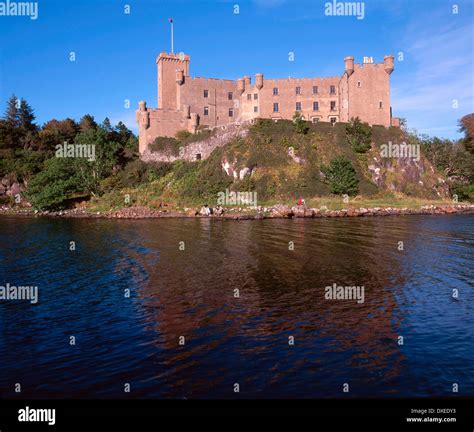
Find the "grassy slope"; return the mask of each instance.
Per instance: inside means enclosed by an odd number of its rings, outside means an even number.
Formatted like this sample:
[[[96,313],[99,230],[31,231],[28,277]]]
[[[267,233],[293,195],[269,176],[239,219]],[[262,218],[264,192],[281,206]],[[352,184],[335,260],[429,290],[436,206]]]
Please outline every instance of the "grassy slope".
[[[291,121],[270,122],[265,120],[252,127],[247,139],[236,139],[225,147],[216,149],[207,160],[196,162],[176,162],[167,167],[167,173],[153,181],[136,187],[110,193],[90,203],[95,211],[124,207],[124,196],[129,195],[132,204],[158,208],[161,202],[166,202],[172,207],[194,207],[207,202],[211,205],[215,205],[218,192],[224,191],[228,188],[237,191],[257,191],[260,206],[278,203],[294,204],[300,195],[305,197],[307,204],[318,207],[324,205],[331,209],[347,208],[349,204],[342,202],[341,197],[330,196],[329,188],[320,175],[320,167],[342,153],[351,160],[356,171],[359,182],[359,196],[351,200],[351,205],[357,207],[389,206],[394,207],[418,207],[425,203],[447,203],[442,200],[436,199],[429,187],[416,185],[411,188],[411,196],[391,192],[377,187],[372,181],[367,166],[373,152],[361,155],[354,152],[345,139],[345,124],[339,123],[333,127],[328,123],[311,124],[309,132],[305,135],[295,133]],[[403,142],[403,132],[397,128],[373,127],[374,150],[383,143],[390,141],[397,143]],[[254,174],[241,181],[235,181],[222,170],[222,159],[232,162],[236,168],[256,167]],[[404,174],[396,169],[388,171],[391,182],[401,181]],[[294,148],[294,155],[305,160],[302,165],[296,162],[287,154],[290,147]],[[429,169],[423,176],[435,176]]]

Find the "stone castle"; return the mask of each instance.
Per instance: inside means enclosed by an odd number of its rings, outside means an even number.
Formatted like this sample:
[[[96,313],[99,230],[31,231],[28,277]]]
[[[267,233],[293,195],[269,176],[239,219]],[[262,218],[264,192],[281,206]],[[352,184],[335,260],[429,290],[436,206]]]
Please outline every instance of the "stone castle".
[[[229,124],[236,124],[257,118],[282,119],[291,119],[296,111],[307,120],[313,122],[347,122],[354,116],[372,125],[399,126],[399,119],[392,117],[390,102],[390,75],[394,69],[394,56],[384,56],[384,63],[374,63],[371,57],[365,57],[362,64],[355,63],[353,57],[344,58],[345,68],[342,76],[319,78],[298,78],[266,79],[262,73],[256,74],[254,84],[249,76],[234,80],[195,77],[191,77],[189,71],[190,57],[186,55],[161,53],[156,60],[158,71],[158,109],[148,109],[146,102],[140,101],[136,116],[139,127],[139,149],[142,156],[157,137],[166,136],[173,137],[180,129],[194,133],[203,128],[212,128]]]

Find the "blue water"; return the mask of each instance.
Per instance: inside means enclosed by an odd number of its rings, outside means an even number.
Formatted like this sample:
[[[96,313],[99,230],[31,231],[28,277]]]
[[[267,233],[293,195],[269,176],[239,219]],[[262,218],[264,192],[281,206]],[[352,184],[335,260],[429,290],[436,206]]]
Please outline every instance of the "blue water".
[[[0,393],[3,398],[290,398],[345,397],[474,396],[474,215],[450,215],[308,220],[218,221],[198,219],[125,220],[0,218],[0,285],[38,285],[39,302],[0,300]],[[332,284],[365,286],[364,304],[351,300],[325,300],[325,287]],[[344,383],[349,384],[350,393],[342,393]],[[15,383],[21,383],[21,393],[15,393]],[[458,383],[459,393],[452,393],[453,383]],[[76,242],[76,251],[70,251],[70,241]],[[234,393],[234,384],[239,383],[240,393]],[[124,392],[125,383],[130,384],[130,393]],[[458,290],[459,298],[453,298],[453,289]],[[289,336],[294,336],[294,345],[289,345]],[[294,250],[289,250],[289,242],[294,242]]]

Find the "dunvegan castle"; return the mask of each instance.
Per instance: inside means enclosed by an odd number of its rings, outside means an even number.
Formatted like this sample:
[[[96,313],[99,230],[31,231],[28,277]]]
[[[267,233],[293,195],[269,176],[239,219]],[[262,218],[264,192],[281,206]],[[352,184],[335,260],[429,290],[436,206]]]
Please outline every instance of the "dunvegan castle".
[[[148,150],[148,146],[161,136],[175,136],[176,132],[183,130],[195,133],[202,128],[212,128],[232,123],[240,123],[257,118],[282,119],[291,119],[296,111],[307,120],[313,122],[347,122],[354,116],[372,125],[399,126],[399,119],[392,117],[390,102],[390,75],[394,69],[394,57],[390,55],[384,57],[383,63],[374,63],[371,57],[365,57],[363,63],[355,63],[353,56],[344,58],[345,69],[342,76],[319,78],[296,78],[268,79],[261,73],[256,74],[254,83],[249,75],[235,80],[194,77],[190,76],[190,59],[189,55],[161,53],[156,60],[158,71],[158,108],[148,108],[145,101],[140,101],[136,116],[139,127],[139,149],[141,154]]]

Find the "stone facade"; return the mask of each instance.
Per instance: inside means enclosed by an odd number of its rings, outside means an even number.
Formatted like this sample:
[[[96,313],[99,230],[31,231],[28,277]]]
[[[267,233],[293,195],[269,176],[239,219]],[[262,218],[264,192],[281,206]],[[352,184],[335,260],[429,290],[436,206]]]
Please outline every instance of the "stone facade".
[[[232,123],[245,122],[256,118],[291,119],[297,110],[307,121],[346,122],[354,116],[372,125],[399,126],[398,119],[391,116],[389,77],[394,68],[394,56],[385,56],[383,63],[373,63],[371,58],[364,58],[363,64],[355,64],[353,56],[344,58],[345,70],[341,77],[309,78],[265,79],[263,74],[256,74],[254,85],[249,76],[234,80],[191,77],[189,73],[190,56],[162,53],[157,57],[158,77],[158,109],[147,108],[146,103],[140,102],[136,117],[139,127],[139,150],[142,155],[147,153],[148,147],[158,136],[174,136],[180,129],[195,133],[200,128],[212,128]]]

